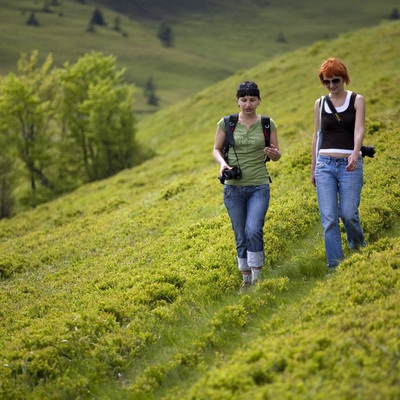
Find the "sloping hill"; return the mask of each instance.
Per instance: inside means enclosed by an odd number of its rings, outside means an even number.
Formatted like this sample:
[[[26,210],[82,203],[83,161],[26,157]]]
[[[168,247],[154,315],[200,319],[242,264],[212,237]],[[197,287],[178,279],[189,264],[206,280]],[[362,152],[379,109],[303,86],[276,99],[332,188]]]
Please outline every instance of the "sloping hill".
[[[155,147],[158,156],[136,168],[125,171],[111,179],[86,186],[69,195],[0,223],[0,304],[0,397],[7,399],[79,398],[118,399],[290,399],[393,399],[399,397],[399,270],[400,150],[398,144],[400,81],[398,73],[398,51],[399,23],[386,23],[375,28],[349,33],[331,42],[321,42],[241,72],[139,122],[138,139]],[[377,146],[377,158],[365,160],[365,185],[360,213],[369,244],[361,253],[349,253],[338,274],[329,281],[323,280],[325,261],[314,189],[309,182],[310,149],[313,102],[323,92],[315,73],[321,61],[332,54],[345,60],[354,83],[349,88],[366,96],[368,117],[366,143]],[[265,231],[268,262],[262,283],[253,294],[237,296],[240,278],[236,269],[233,237],[221,196],[222,187],[216,178],[219,169],[210,157],[216,123],[221,116],[236,109],[234,96],[237,83],[249,78],[259,83],[262,91],[262,111],[277,120],[283,159],[268,166],[273,177],[272,200]]]
[[[337,0],[334,5],[327,1],[309,0],[305,1],[293,0],[266,1],[262,0],[201,1],[197,0],[173,1],[157,0],[113,1],[69,0],[58,1],[12,0],[1,0],[0,26],[1,30],[0,53],[2,57],[0,71],[2,75],[15,70],[21,53],[29,53],[37,49],[43,60],[51,52],[58,67],[67,61],[73,63],[84,54],[93,50],[114,55],[117,59],[120,67],[126,68],[126,79],[139,88],[135,109],[138,113],[153,112],[155,108],[147,104],[141,93],[150,77],[155,85],[160,107],[171,105],[229,76],[239,69],[247,69],[263,61],[313,43],[318,40],[334,38],[339,34],[363,27],[372,26],[389,17],[394,7],[393,0],[382,0],[378,2],[370,0]],[[164,48],[157,36],[162,21],[172,29],[173,47]],[[87,32],[95,7],[100,7],[106,26],[94,26],[94,31]],[[25,24],[33,11],[39,27]]]

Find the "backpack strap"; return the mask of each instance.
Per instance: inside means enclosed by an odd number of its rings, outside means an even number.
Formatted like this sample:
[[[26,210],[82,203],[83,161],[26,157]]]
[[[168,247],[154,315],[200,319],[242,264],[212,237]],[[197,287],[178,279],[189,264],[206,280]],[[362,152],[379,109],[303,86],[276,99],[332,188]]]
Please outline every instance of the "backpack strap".
[[[229,148],[234,146],[234,138],[233,134],[237,124],[238,120],[238,115],[237,113],[235,114],[230,114],[229,116],[225,116],[224,118],[225,128],[226,133],[225,136],[225,140],[222,153],[224,158],[227,163],[228,161],[228,156]]]
[[[235,114],[231,114],[228,116],[224,117],[225,124],[226,130],[226,141],[228,141],[229,145],[232,146],[234,145],[234,139],[233,134],[237,124],[238,120],[238,115],[237,113]]]
[[[238,120],[238,113],[234,113],[224,117],[225,129],[226,133],[225,140],[222,153],[224,158],[227,163],[228,161],[228,156],[229,148],[234,146],[234,138],[233,134],[237,124]],[[270,117],[262,115],[261,118],[261,123],[263,131],[265,142],[265,147],[270,147],[270,138],[271,134],[270,123]],[[270,161],[270,157],[266,157],[264,162]]]

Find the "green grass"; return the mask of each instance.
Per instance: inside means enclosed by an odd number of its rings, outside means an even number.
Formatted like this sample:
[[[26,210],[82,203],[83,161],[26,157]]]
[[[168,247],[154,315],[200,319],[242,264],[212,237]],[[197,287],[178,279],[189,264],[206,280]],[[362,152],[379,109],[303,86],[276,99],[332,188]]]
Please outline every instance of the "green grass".
[[[139,120],[137,140],[155,147],[157,156],[110,179],[87,185],[68,195],[0,223],[0,304],[0,397],[7,399],[77,398],[120,399],[324,399],[391,399],[399,396],[399,347],[398,308],[400,187],[398,181],[400,167],[397,134],[399,120],[398,23],[387,23],[375,28],[347,34],[335,40],[320,42],[237,73],[179,103]],[[365,159],[365,183],[360,211],[369,246],[361,253],[349,253],[338,274],[329,281],[324,280],[325,258],[314,188],[309,182],[310,149],[313,101],[325,91],[319,84],[315,73],[321,60],[331,55],[339,56],[348,64],[353,82],[350,88],[363,94],[367,100],[367,131],[365,143],[377,146],[376,159]],[[234,94],[237,83],[249,77],[259,83],[263,97],[260,112],[271,115],[277,123],[283,159],[268,165],[272,176],[272,199],[265,230],[267,260],[263,284],[252,294],[237,296],[240,279],[236,266],[233,234],[222,201],[222,187],[216,178],[219,169],[210,156],[217,120],[235,108]]]
[[[319,42],[246,69],[138,122],[138,141],[154,146],[157,156],[110,179],[85,186],[68,195],[0,222],[0,397],[7,399],[219,399],[394,399],[399,397],[399,266],[400,152],[398,141],[400,87],[397,48],[400,25],[394,22],[343,35],[332,41]],[[346,251],[346,259],[335,277],[324,280],[325,258],[315,192],[309,181],[310,148],[313,125],[313,101],[325,92],[315,75],[320,62],[332,54],[345,60],[354,81],[349,88],[365,95],[367,103],[367,131],[365,143],[377,146],[377,158],[365,160],[365,182],[360,213],[369,246],[359,253]],[[217,179],[218,168],[211,156],[216,124],[220,117],[236,109],[234,96],[237,83],[249,77],[259,83],[262,93],[261,113],[270,115],[277,123],[283,159],[268,165],[273,180],[271,204],[265,228],[267,262],[262,283],[253,293],[237,296],[240,278],[235,261],[234,237],[222,201],[222,187]]]
[[[265,60],[270,60],[301,47],[308,46],[316,41],[334,38],[339,34],[368,26],[372,26],[388,18],[394,7],[393,0],[373,1],[358,0],[352,2],[341,0],[334,3],[313,0],[305,2],[293,1],[250,1],[186,2],[185,6],[193,2],[194,6],[182,7],[182,2],[170,2],[154,3],[155,11],[153,18],[147,18],[136,12],[143,4],[137,9],[132,1],[131,18],[128,9],[125,14],[118,13],[119,7],[123,10],[128,4],[113,2],[114,10],[107,8],[104,2],[93,1],[82,4],[72,0],[63,0],[58,7],[50,7],[51,13],[42,13],[43,2],[32,0],[2,0],[0,16],[1,34],[0,49],[2,56],[1,75],[15,70],[19,55],[38,49],[43,60],[49,52],[53,54],[56,65],[62,65],[65,61],[75,62],[82,55],[93,50],[115,55],[121,67],[127,67],[126,79],[142,89],[151,75],[161,100],[160,107],[169,106],[229,76],[240,69],[246,70]],[[167,49],[162,47],[156,35],[162,19],[173,28],[175,47]],[[108,26],[96,28],[95,34],[85,32],[93,11],[99,3]],[[155,108],[148,106],[139,91],[135,107],[138,114],[152,112]],[[32,27],[25,24],[31,9],[37,10],[36,15],[41,27]],[[112,29],[117,16],[121,17],[121,27],[127,34],[127,38]],[[287,43],[277,42],[276,38],[281,31]]]

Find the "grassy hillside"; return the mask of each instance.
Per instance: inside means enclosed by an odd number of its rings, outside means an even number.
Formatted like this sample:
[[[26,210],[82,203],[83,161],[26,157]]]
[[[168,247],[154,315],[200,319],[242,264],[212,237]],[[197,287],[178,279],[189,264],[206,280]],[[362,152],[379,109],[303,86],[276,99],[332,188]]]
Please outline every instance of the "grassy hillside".
[[[44,59],[51,51],[58,66],[67,61],[76,62],[77,58],[92,50],[115,55],[122,66],[127,68],[126,78],[142,89],[151,76],[156,87],[161,107],[170,105],[229,76],[239,69],[245,70],[261,62],[323,39],[329,39],[358,28],[374,25],[389,17],[395,5],[393,0],[384,0],[377,2],[370,0],[337,0],[333,6],[328,0],[245,1],[155,1],[86,1],[82,4],[74,0],[63,0],[43,11],[44,2],[35,0],[0,0],[0,21],[1,31],[0,52],[2,59],[0,74],[14,71],[21,52],[28,53],[37,48]],[[156,37],[162,20],[173,29],[174,47],[165,49]],[[86,31],[93,12],[99,4],[107,26],[97,27],[95,34]],[[153,111],[139,91],[135,107],[138,112]],[[26,22],[33,9],[40,26],[27,26]],[[114,31],[116,17],[120,18],[120,31]]]
[[[399,268],[400,152],[398,141],[400,106],[400,78],[398,72],[398,51],[399,23],[386,23],[374,28],[348,33],[330,42],[320,42],[237,73],[175,105],[139,121],[138,139],[154,146],[157,156],[138,167],[101,182],[88,185],[67,196],[0,223],[0,360],[0,397],[6,399],[230,399],[394,399],[400,397],[399,330]],[[314,187],[309,182],[310,146],[312,131],[312,111],[315,98],[325,93],[315,74],[321,61],[331,55],[344,59],[354,80],[349,88],[366,96],[368,117],[365,143],[377,146],[376,159],[365,159],[365,184],[360,212],[369,247],[358,253],[349,252],[336,277],[324,280],[325,259]],[[211,155],[216,122],[223,115],[236,109],[234,96],[237,83],[250,78],[259,83],[262,93],[261,112],[271,115],[277,123],[283,158],[268,166],[272,176],[272,199],[265,229],[267,263],[262,283],[255,291],[240,297],[236,294],[241,281],[236,266],[233,234],[222,201],[222,187],[216,178],[219,170]]]

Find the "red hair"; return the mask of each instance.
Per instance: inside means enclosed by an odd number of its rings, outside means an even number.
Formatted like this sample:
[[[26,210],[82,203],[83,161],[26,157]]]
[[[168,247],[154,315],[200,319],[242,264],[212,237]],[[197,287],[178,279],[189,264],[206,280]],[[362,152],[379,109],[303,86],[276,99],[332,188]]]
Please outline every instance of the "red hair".
[[[324,78],[341,77],[347,85],[351,81],[346,67],[343,62],[336,58],[330,57],[322,63],[319,69],[318,74],[321,83]]]

